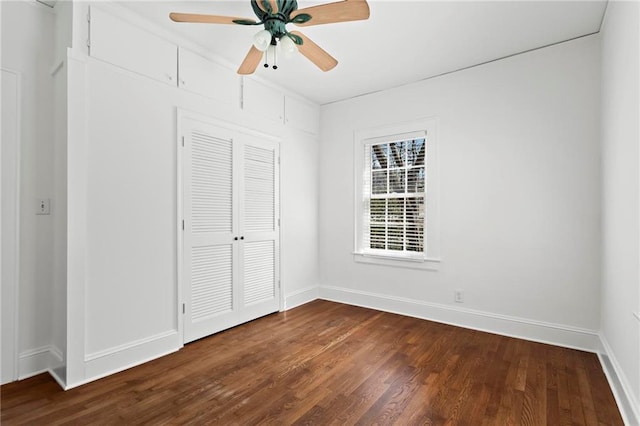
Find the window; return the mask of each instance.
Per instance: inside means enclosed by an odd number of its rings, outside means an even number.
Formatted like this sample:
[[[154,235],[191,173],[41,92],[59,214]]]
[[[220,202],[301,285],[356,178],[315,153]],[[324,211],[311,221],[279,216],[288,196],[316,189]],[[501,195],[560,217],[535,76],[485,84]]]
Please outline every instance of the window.
[[[365,247],[371,250],[391,251],[405,254],[424,253],[425,162],[425,137],[413,139],[380,143],[365,144],[365,172],[363,177],[365,202],[363,222],[364,226],[363,233]]]
[[[356,261],[422,268],[432,268],[437,259],[438,248],[436,160],[435,145],[435,123],[431,120],[419,123],[411,123],[391,128],[367,130],[356,134],[356,191],[357,195],[356,228]]]

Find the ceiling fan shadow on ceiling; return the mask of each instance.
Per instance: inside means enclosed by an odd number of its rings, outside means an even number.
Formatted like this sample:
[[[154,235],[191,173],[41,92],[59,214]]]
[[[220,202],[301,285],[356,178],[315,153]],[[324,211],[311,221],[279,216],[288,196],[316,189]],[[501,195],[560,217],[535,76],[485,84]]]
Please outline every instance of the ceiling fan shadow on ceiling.
[[[328,53],[299,31],[288,31],[286,25],[290,23],[299,26],[308,26],[351,21],[365,20],[369,18],[370,10],[366,0],[345,0],[306,8],[298,9],[297,0],[250,0],[251,5],[258,20],[239,17],[183,13],[170,13],[170,19],[176,22],[249,25],[263,25],[265,29],[258,32],[254,37],[253,44],[237,72],[244,75],[254,73],[264,54],[266,68],[270,61],[273,69],[277,69],[277,47],[286,57],[298,51],[325,72],[334,68],[339,62]]]

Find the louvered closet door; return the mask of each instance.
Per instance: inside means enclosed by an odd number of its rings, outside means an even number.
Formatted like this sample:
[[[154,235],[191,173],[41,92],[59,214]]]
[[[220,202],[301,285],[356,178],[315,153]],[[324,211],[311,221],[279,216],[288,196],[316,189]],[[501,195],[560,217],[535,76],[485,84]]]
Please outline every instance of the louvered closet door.
[[[186,343],[279,310],[279,183],[278,144],[195,120],[183,118],[180,122],[184,139],[183,158],[183,216],[185,221],[183,235],[183,263],[184,339]]]
[[[257,138],[243,135],[241,148],[242,176],[240,194],[240,233],[242,237],[239,254],[242,284],[240,290],[242,310],[241,316],[244,322],[279,310],[280,297],[279,278],[279,190],[279,152],[277,144]]]
[[[234,175],[234,144],[232,132],[197,121],[185,119],[182,124],[185,145],[183,149],[183,214],[184,220],[183,299],[185,303],[184,328],[184,341],[189,342],[238,324],[239,309],[236,274],[239,248],[234,237],[238,235],[237,212],[234,208],[239,188]]]

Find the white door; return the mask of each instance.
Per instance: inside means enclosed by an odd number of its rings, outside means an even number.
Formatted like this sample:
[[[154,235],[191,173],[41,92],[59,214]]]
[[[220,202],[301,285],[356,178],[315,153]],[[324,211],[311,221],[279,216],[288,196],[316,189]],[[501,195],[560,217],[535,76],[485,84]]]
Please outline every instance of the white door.
[[[19,145],[18,141],[19,117],[19,99],[18,95],[19,83],[18,74],[2,69],[2,100],[1,163],[1,235],[1,296],[1,337],[1,384],[17,380],[16,337],[16,323],[18,272],[18,217],[19,209],[18,205]]]
[[[279,306],[279,218],[279,169],[278,165],[279,153],[277,144],[242,134],[240,146],[242,150],[240,157],[241,171],[240,206],[239,210],[240,222],[240,287],[240,304],[242,308],[241,321],[245,322],[278,310]]]
[[[182,166],[183,174],[183,217],[184,221],[183,250],[184,342],[189,342],[279,310],[279,233],[278,229],[279,191],[278,147],[275,143],[190,118],[183,118],[180,124],[184,141]]]

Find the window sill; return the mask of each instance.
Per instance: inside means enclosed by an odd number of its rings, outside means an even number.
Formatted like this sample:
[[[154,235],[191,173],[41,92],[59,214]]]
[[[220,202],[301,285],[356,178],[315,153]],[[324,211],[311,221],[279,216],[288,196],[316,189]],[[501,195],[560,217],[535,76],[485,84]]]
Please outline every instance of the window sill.
[[[355,262],[403,268],[435,271],[439,270],[441,259],[435,258],[414,259],[392,256],[388,256],[356,252],[353,253]]]

